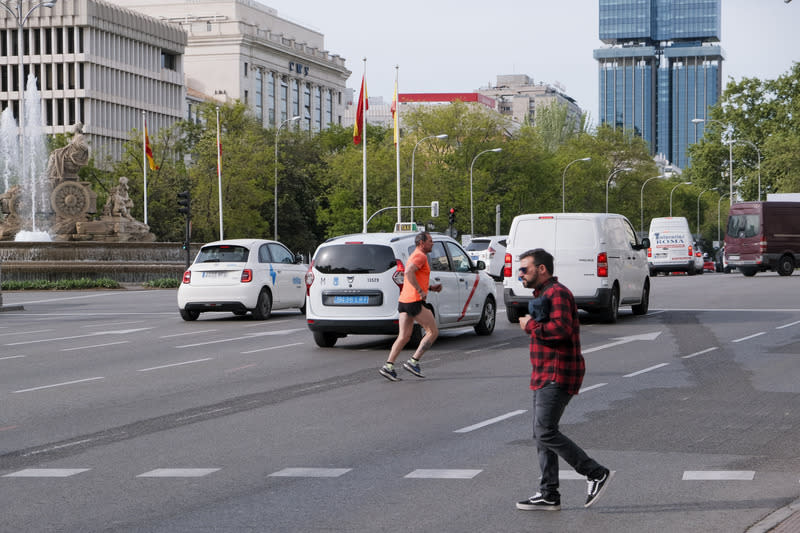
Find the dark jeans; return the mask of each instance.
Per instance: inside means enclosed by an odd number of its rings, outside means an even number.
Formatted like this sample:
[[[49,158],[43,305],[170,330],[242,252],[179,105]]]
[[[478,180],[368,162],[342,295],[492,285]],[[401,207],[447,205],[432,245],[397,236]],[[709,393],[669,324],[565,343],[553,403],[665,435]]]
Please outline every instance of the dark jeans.
[[[558,456],[562,458],[580,474],[593,479],[601,477],[604,472],[604,467],[591,458],[576,444],[559,431],[559,424],[562,414],[573,396],[566,392],[554,382],[550,382],[543,388],[533,391],[533,436],[537,444],[539,463],[542,475],[540,485],[540,492],[545,496],[557,495],[559,486],[559,473]]]

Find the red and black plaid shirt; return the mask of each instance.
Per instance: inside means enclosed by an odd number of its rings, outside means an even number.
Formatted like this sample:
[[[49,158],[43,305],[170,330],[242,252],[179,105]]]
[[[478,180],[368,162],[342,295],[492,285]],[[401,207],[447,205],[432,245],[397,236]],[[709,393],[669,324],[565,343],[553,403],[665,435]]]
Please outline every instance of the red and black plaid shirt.
[[[537,297],[543,295],[550,301],[549,319],[540,323],[529,319],[525,329],[531,335],[530,350],[530,359],[532,366],[532,372],[530,388],[534,390],[540,389],[553,380],[570,394],[578,394],[585,371],[585,363],[581,353],[580,340],[580,330],[577,307],[572,294],[566,287],[558,282],[557,277],[552,277],[533,293]]]

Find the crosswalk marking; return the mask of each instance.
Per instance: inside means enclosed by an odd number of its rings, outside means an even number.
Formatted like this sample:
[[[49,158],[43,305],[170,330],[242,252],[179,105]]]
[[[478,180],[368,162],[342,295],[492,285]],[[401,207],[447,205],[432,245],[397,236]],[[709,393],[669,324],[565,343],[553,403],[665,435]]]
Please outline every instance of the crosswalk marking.
[[[159,468],[135,476],[142,478],[146,477],[153,478],[196,477],[202,477],[220,470],[219,468]]]
[[[417,469],[404,476],[404,478],[421,479],[471,479],[478,475],[483,470],[461,469]]]
[[[3,475],[2,477],[35,477],[39,478],[52,477],[68,477],[90,470],[86,468],[65,469],[67,468],[30,468]]]
[[[754,480],[755,472],[753,471],[710,471],[685,471],[681,480],[688,481],[708,480],[713,481],[731,480],[750,481]]]
[[[351,468],[316,468],[297,467],[293,468],[285,468],[269,475],[268,477],[339,477],[351,471]]]

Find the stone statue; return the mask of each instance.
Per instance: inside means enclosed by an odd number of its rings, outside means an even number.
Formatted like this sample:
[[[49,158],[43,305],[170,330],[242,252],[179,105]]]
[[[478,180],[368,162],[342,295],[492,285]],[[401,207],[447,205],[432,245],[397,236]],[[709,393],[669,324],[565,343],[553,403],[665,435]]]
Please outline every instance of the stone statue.
[[[102,215],[116,217],[122,217],[133,220],[130,210],[133,206],[133,202],[129,195],[128,178],[123,176],[119,178],[118,185],[111,188]]]
[[[89,156],[89,148],[83,133],[83,124],[79,122],[74,126],[74,135],[68,144],[64,147],[53,150],[49,157],[47,168],[47,175],[50,180],[56,183],[65,180],[78,180],[77,174],[79,169],[88,164]]]
[[[6,191],[0,195],[0,213],[4,213],[10,215],[16,215],[17,203],[18,196],[21,192],[21,189],[19,185],[13,185]]]

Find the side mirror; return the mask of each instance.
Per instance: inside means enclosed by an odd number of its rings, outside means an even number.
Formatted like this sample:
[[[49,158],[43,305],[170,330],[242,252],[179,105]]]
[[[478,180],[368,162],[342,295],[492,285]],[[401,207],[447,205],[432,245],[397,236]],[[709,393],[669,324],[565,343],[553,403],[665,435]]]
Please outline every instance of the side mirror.
[[[640,250],[644,250],[648,248],[650,248],[650,243],[649,238],[645,237],[643,237],[640,244],[637,248]]]
[[[305,263],[305,259],[303,254],[302,253],[299,253],[295,254],[295,264],[301,264]]]
[[[476,269],[479,270],[484,270],[486,269],[486,265],[484,261],[482,260],[477,260],[476,265]]]

